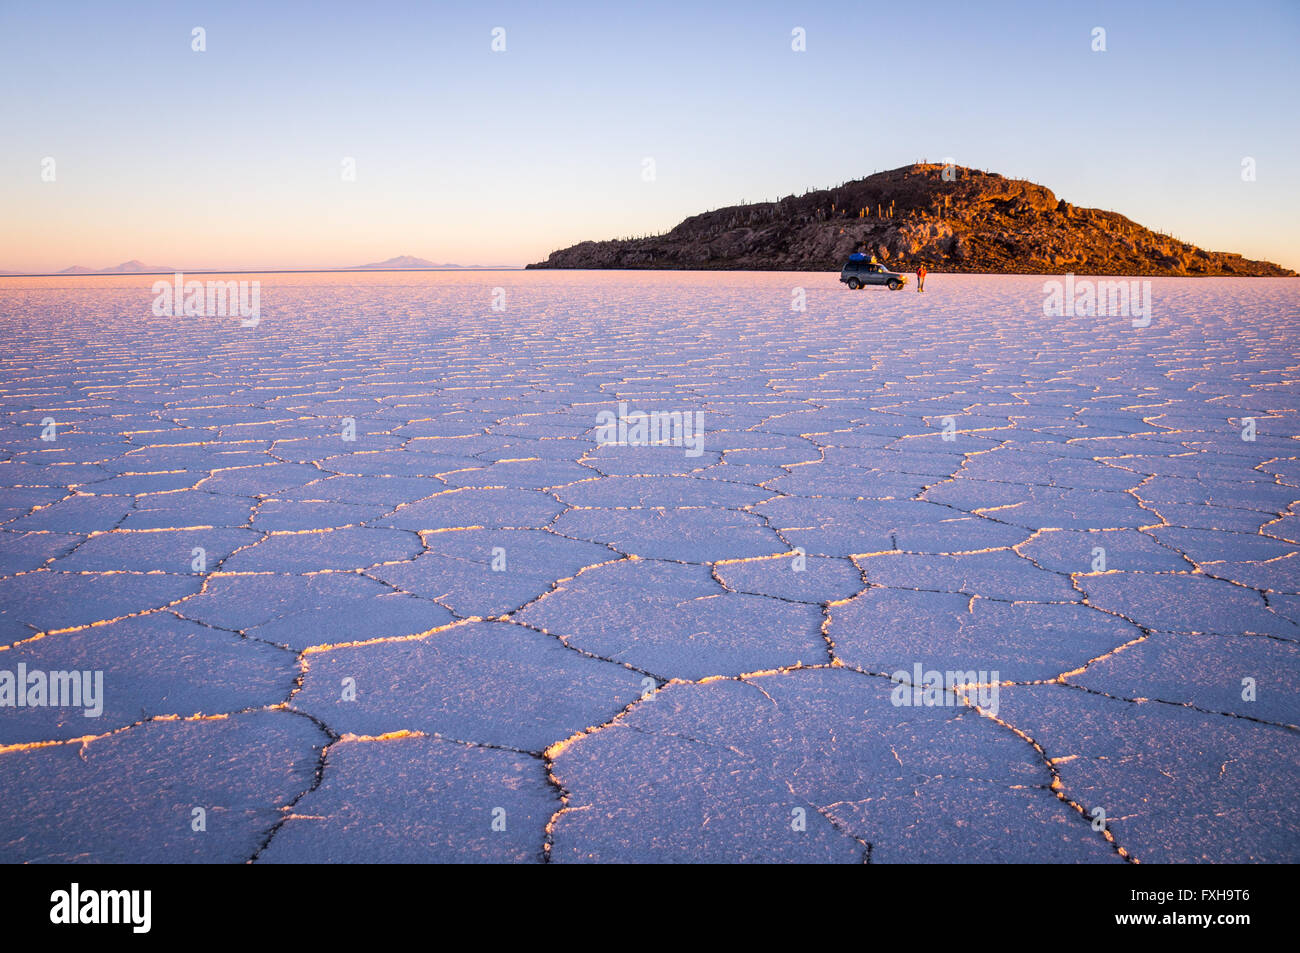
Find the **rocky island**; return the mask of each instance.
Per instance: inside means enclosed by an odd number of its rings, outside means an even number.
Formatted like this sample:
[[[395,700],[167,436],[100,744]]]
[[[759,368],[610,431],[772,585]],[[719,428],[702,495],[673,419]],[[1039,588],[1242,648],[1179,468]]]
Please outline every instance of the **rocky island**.
[[[770,202],[733,206],[692,216],[661,236],[584,242],[553,252],[546,260],[526,267],[564,269],[837,270],[851,252],[862,251],[886,263],[951,272],[1176,276],[1295,276],[1295,272],[1270,262],[1247,259],[1236,253],[1208,251],[1169,235],[1149,230],[1117,212],[1073,206],[1042,185],[958,166],[918,163],[836,186]]]

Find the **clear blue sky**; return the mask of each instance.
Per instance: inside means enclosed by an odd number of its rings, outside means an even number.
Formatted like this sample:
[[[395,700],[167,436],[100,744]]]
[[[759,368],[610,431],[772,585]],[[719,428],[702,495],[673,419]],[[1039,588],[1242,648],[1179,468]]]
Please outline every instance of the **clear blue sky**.
[[[0,9],[0,210],[0,270],[56,270],[75,263],[97,267],[131,258],[183,267],[350,265],[402,254],[463,263],[524,263],[577,240],[658,232],[701,210],[826,186],[928,157],[1038,181],[1073,203],[1113,209],[1202,246],[1266,258],[1300,269],[1300,109],[1300,4],[1293,0],[1223,3],[698,3],[332,3],[223,3],[5,3]],[[205,28],[207,52],[191,51],[191,28]],[[1257,161],[1257,182],[1240,181],[1244,156]],[[1106,28],[1107,52],[1091,51],[1091,30]],[[356,158],[356,182],[341,181],[342,157]],[[491,52],[491,30],[506,28],[506,52]],[[807,52],[790,50],[794,27],[806,30]],[[41,160],[55,158],[56,181],[41,182]],[[656,181],[641,179],[645,157],[655,159]]]

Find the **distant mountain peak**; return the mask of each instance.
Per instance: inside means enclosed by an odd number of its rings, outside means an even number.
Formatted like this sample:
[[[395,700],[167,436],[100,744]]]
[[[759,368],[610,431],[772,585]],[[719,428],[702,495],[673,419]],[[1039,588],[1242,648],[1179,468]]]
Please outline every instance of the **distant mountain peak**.
[[[384,261],[366,264],[343,270],[398,270],[459,269],[493,269],[513,266],[501,266],[465,265],[449,263],[435,263],[418,257],[407,255],[401,255]]]
[[[138,260],[132,260],[104,269],[104,273],[157,273],[174,272],[177,270],[169,266],[153,265],[146,264]]]
[[[407,255],[401,255],[381,262],[377,262],[356,266],[357,269],[395,270],[408,269],[424,269],[450,267],[457,267],[438,264],[419,257]]]
[[[100,268],[92,268],[76,265],[54,273],[58,275],[82,275],[86,276],[140,274],[173,274],[177,272],[187,272],[193,274],[214,273],[223,274],[285,271],[292,272],[330,272],[372,270],[398,271],[403,270],[516,270],[520,265],[466,265],[447,263],[436,263],[416,256],[402,255],[384,261],[354,266],[299,267],[286,269],[206,268],[178,269],[170,266],[152,265],[134,259],[117,265]],[[0,271],[4,275],[22,275],[30,273]]]
[[[140,274],[152,274],[173,273],[177,270],[168,266],[149,265],[137,260],[131,260],[120,264],[100,269],[87,268],[83,266],[73,266],[57,273],[61,275]]]

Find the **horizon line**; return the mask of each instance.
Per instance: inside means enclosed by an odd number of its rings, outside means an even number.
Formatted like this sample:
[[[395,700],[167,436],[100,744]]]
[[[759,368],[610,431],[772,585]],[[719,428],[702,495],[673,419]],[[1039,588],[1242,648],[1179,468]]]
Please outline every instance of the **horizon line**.
[[[0,280],[37,277],[80,278],[111,277],[153,277],[179,274],[186,275],[295,274],[473,272],[525,271],[555,273],[578,272],[639,272],[721,274],[736,273],[769,274],[836,274],[835,269],[711,268],[644,267],[571,268],[567,267],[534,268],[527,266],[495,266],[414,269],[327,268],[321,269],[235,269],[158,272],[96,273],[0,273]],[[1137,272],[1088,272],[1065,271],[1037,272],[995,272],[930,270],[929,274],[940,274],[957,277],[1053,277],[1154,279],[1230,280],[1249,279],[1298,280],[1300,275],[1211,275],[1205,274],[1159,275]]]
[[[306,273],[374,273],[486,271],[499,271],[528,270],[526,265],[501,265],[497,266],[461,266],[437,268],[396,268],[386,269],[365,267],[272,269],[243,268],[221,269],[173,269],[166,271],[114,272],[66,272],[40,273],[0,272],[0,278],[52,277],[69,278],[110,277],[138,277],[183,274],[283,274]]]

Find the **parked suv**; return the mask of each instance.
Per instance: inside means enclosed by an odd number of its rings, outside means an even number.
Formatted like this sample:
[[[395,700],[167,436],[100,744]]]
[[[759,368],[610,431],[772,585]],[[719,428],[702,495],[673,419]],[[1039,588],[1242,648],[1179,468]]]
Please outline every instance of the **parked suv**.
[[[868,285],[887,285],[890,290],[900,290],[908,280],[905,275],[889,271],[880,263],[860,261],[849,261],[843,267],[840,278],[850,289],[857,290]]]

